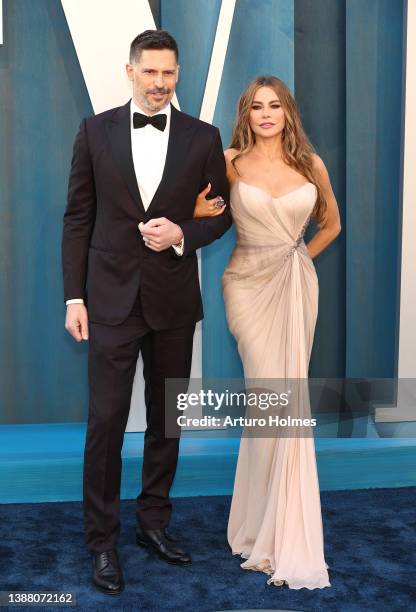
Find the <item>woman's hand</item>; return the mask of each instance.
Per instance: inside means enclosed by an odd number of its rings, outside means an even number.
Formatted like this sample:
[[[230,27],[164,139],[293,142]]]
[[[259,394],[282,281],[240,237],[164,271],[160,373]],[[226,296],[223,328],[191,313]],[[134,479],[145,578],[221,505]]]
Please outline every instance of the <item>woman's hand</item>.
[[[211,189],[211,183],[208,183],[207,187],[202,191],[198,194],[195,205],[193,217],[204,217],[217,216],[223,213],[225,209],[225,203],[222,197],[218,196],[212,199],[206,199],[205,195],[206,196]]]

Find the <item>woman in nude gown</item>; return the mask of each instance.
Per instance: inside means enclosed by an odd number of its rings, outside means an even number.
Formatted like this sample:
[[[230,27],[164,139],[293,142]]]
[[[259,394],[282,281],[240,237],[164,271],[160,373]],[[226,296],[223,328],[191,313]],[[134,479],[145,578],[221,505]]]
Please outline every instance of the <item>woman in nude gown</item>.
[[[324,163],[315,153],[303,129],[295,102],[287,86],[279,78],[268,76],[254,79],[240,97],[231,145],[225,154],[231,190],[230,205],[237,234],[237,241],[223,276],[223,290],[229,329],[236,339],[246,379],[307,379],[318,308],[318,282],[313,259],[336,238],[341,229],[338,207]],[[240,447],[228,526],[228,541],[233,553],[245,559],[240,567],[264,572],[269,575],[268,584],[311,589],[331,586],[324,554],[322,518],[313,433],[309,436],[241,437]],[[195,217],[221,213],[221,209],[213,208],[213,201],[205,200],[206,189],[197,200]],[[306,247],[302,237],[312,216],[318,222],[319,230]]]

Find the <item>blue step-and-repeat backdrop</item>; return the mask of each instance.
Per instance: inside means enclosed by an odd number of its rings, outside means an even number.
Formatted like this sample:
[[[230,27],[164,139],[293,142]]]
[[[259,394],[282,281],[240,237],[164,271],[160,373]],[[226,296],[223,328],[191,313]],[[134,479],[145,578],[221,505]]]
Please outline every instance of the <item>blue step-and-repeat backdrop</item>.
[[[343,230],[339,238],[315,260],[320,286],[318,321],[309,375],[316,377],[392,377],[396,370],[401,198],[401,170],[403,42],[404,3],[400,0],[237,0],[235,7],[213,121],[220,128],[224,147],[228,147],[237,101],[246,84],[258,74],[274,74],[286,82],[295,94],[308,135],[327,165],[340,210]],[[0,47],[0,423],[33,423],[85,421],[87,412],[87,346],[76,344],[65,331],[60,255],[61,230],[73,140],[81,118],[94,112],[62,4],[57,0],[3,0],[3,43]],[[181,69],[177,92],[181,110],[199,117],[221,5],[221,0],[163,0],[151,3],[156,25],[172,33],[179,43]],[[205,376],[239,376],[242,371],[234,340],[227,329],[221,291],[221,276],[236,238],[233,230],[201,252],[201,268],[205,317],[202,328],[202,367]],[[91,24],[91,45],[95,29]]]

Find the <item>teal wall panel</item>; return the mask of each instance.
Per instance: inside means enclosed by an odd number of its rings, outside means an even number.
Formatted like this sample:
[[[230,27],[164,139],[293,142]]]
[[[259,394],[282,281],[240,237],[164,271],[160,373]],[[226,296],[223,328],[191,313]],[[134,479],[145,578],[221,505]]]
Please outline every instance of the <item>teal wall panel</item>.
[[[0,423],[57,422],[86,419],[86,346],[76,345],[64,330],[65,309],[62,288],[60,254],[62,219],[65,205],[68,173],[73,140],[81,118],[93,113],[60,3],[55,0],[5,0],[4,5],[4,44],[0,49],[0,300],[2,307],[0,322]]]
[[[345,372],[345,319],[346,315],[345,270],[345,254],[346,230],[345,219],[346,197],[346,94],[345,67],[346,56],[345,39],[345,0],[295,0],[295,95],[305,130],[315,148],[327,167],[340,211],[343,230],[334,242],[318,256],[314,260],[319,280],[319,296],[318,317],[310,365],[310,377],[343,377]],[[304,240],[308,242],[317,229],[316,223],[311,223]]]
[[[170,32],[177,41],[179,49],[179,58],[180,70],[177,88],[178,99],[182,110],[194,116],[199,117],[211,55],[221,3],[221,0],[211,0],[207,2],[203,0],[161,0],[160,7],[160,27]]]
[[[389,0],[349,0],[346,4],[346,37],[347,131],[346,282],[346,377],[393,377],[396,370],[396,334],[398,319],[397,313],[399,226],[401,199],[400,175],[401,171],[402,52],[404,3],[400,0],[393,2]]]

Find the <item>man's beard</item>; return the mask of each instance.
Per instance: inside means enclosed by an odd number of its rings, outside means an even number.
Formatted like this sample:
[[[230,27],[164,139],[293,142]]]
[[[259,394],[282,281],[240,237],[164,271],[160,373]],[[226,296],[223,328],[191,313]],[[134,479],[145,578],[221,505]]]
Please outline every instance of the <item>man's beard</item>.
[[[155,112],[159,110],[162,106],[160,105],[165,105],[166,103],[164,100],[159,103],[152,103],[150,99],[144,94],[140,92],[138,97],[143,106],[150,111]],[[146,91],[146,94],[157,93],[161,93],[168,96],[171,92],[171,90],[165,89],[163,90],[154,90]]]

